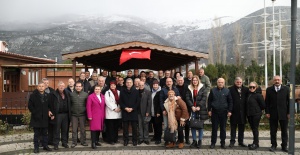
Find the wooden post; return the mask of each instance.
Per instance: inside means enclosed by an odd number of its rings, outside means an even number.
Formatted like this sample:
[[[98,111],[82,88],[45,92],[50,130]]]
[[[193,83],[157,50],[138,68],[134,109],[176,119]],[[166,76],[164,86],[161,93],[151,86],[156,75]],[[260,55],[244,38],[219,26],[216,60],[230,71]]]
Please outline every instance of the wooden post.
[[[198,60],[200,59],[196,58],[195,63],[195,75],[198,75],[199,68],[198,67]]]
[[[179,66],[179,71],[181,74],[182,70],[182,66]]]
[[[72,60],[72,77],[74,80],[75,81],[76,81],[75,77],[76,79],[76,60],[74,60],[76,59]]]
[[[186,64],[186,77],[187,77],[189,69],[189,64]]]

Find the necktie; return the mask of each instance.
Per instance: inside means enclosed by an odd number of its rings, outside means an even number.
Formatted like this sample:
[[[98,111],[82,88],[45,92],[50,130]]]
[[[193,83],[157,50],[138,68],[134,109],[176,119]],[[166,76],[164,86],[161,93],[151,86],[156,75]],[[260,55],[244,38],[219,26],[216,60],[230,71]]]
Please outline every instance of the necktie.
[[[276,92],[280,91],[279,90],[279,87],[276,87]]]

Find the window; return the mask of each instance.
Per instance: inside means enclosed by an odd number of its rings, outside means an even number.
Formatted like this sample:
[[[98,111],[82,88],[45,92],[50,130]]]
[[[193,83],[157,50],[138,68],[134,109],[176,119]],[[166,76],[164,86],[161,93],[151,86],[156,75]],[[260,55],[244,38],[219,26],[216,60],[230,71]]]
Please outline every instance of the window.
[[[28,85],[31,86],[38,85],[39,81],[39,70],[29,70],[28,77]]]

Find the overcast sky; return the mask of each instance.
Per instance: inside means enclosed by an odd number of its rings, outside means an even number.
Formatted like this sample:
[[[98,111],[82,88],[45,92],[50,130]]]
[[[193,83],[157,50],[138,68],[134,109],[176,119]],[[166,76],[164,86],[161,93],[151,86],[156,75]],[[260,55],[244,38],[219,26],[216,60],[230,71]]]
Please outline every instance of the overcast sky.
[[[1,0],[0,5],[1,6],[0,13],[0,19],[6,21],[31,20],[46,19],[55,17],[66,14],[76,14],[83,15],[87,14],[100,15],[112,15],[116,14],[121,15],[130,15],[140,17],[149,20],[167,21],[174,20],[195,20],[193,19],[203,20],[210,19],[215,17],[230,16],[230,18],[240,18],[264,7],[264,0]],[[275,6],[290,6],[291,0],[275,0]],[[266,0],[266,6],[272,6],[272,0]]]

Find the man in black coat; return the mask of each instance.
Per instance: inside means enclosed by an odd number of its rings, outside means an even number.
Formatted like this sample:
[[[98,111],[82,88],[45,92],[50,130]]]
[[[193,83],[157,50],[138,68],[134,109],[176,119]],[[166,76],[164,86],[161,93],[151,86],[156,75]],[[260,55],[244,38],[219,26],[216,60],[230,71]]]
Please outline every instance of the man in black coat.
[[[126,81],[126,89],[123,89],[120,93],[120,104],[122,111],[123,131],[124,142],[124,146],[126,146],[128,145],[129,137],[128,128],[130,122],[132,129],[132,136],[133,146],[137,146],[137,128],[138,118],[139,98],[139,91],[134,88],[133,85],[133,80],[130,78],[129,77]]]
[[[62,81],[58,81],[58,89],[52,93],[50,95],[50,109],[52,113],[55,118],[52,122],[54,125],[54,138],[53,142],[55,151],[56,150],[58,150],[58,145],[60,140],[60,136],[61,136],[62,146],[65,148],[69,148],[68,144],[68,128],[71,116],[70,106],[70,99],[69,94],[65,89],[65,85]]]
[[[187,86],[184,82],[184,78],[181,76],[176,79],[176,85],[177,83],[176,88],[178,89],[180,96],[185,103],[187,104],[186,97],[186,96],[188,89],[188,84]],[[189,145],[191,144],[189,138],[190,129],[188,121],[188,119],[184,127],[185,132],[184,136],[185,134],[185,143]],[[191,112],[191,108],[187,105],[188,110],[189,114],[190,117]]]
[[[249,91],[248,88],[244,87],[242,83],[242,79],[239,77],[237,77],[236,76],[234,85],[230,87],[229,88],[233,101],[233,105],[232,114],[230,118],[231,138],[229,147],[233,147],[235,143],[236,135],[236,128],[238,128],[238,145],[244,147],[248,146],[244,144],[244,133],[246,121],[246,102],[248,91]]]
[[[29,100],[28,107],[31,113],[31,115],[30,126],[33,127],[34,133],[34,153],[39,153],[39,137],[42,136],[42,142],[44,151],[45,150],[49,151],[53,150],[48,147],[48,139],[47,135],[48,129],[48,122],[49,116],[52,116],[51,119],[55,119],[51,112],[49,112],[50,105],[49,104],[49,94],[45,93],[45,84],[41,81],[38,85],[36,90],[30,96]]]
[[[49,117],[48,132],[48,145],[53,145],[54,135],[54,126],[51,122]],[[55,90],[53,88],[49,87],[49,80],[47,78],[43,78],[42,81],[45,85],[45,93],[49,94],[54,92]],[[42,137],[40,137],[40,141],[42,141]],[[42,145],[42,143],[40,143],[40,148]]]
[[[277,136],[278,122],[279,122],[281,129],[281,134],[282,144],[281,142],[282,151],[287,152],[288,152],[287,147],[288,134],[287,131],[289,115],[289,95],[290,91],[289,87],[282,85],[281,77],[279,76],[274,76],[273,79],[273,86],[268,87],[266,91],[266,96],[265,100],[266,106],[265,113],[266,111],[266,117],[269,118],[271,141],[272,146],[269,150],[273,152],[276,150],[277,145],[276,136]]]

